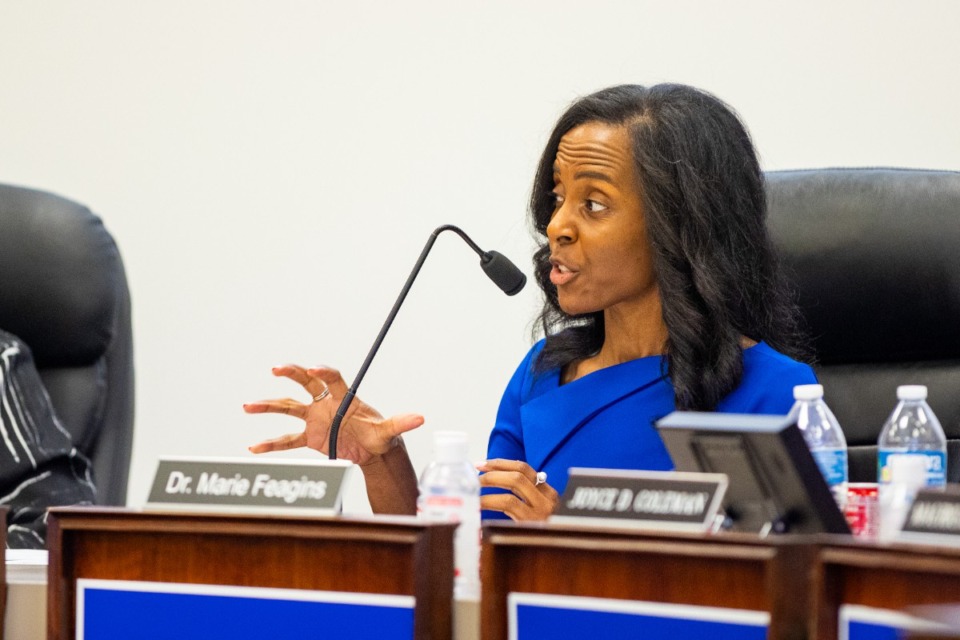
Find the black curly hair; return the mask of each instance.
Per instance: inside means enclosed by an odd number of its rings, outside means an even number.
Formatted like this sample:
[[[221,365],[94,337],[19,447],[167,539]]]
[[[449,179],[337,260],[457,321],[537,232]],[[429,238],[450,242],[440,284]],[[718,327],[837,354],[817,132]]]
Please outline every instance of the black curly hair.
[[[604,342],[603,311],[572,317],[560,309],[556,287],[549,281],[550,265],[546,229],[555,208],[553,167],[560,140],[568,131],[584,123],[597,122],[628,127],[647,230],[655,254],[654,263],[667,335],[665,371],[672,383],[678,410],[711,410],[740,383],[743,371],[742,336],[766,343],[786,355],[806,361],[811,357],[793,296],[780,273],[778,260],[767,233],[764,180],[750,136],[734,111],[710,93],[677,83],[651,86],[624,85],[607,88],[577,100],[558,120],[540,159],[529,207],[540,245],[534,257],[536,279],[545,296],[536,329],[548,337],[536,366],[539,372],[596,354]]]

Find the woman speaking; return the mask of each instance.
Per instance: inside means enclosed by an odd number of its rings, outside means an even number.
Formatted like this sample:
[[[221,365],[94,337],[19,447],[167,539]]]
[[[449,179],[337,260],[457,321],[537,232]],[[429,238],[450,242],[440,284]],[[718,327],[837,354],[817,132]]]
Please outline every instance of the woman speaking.
[[[544,337],[526,355],[506,388],[489,441],[488,458],[480,467],[484,516],[544,520],[554,509],[571,467],[667,470],[673,466],[653,422],[675,410],[786,414],[792,404],[792,386],[816,382],[812,368],[798,361],[806,356],[796,309],[780,275],[765,225],[766,207],[763,178],[750,137],[735,113],[716,97],[692,87],[668,84],[649,87],[623,84],[580,98],[561,116],[544,149],[534,182],[529,211],[541,244],[533,259],[544,302],[539,318]],[[400,436],[424,423],[420,415],[402,415],[385,418],[357,397],[341,425],[337,454],[360,465],[374,512],[416,513],[417,480]],[[285,413],[305,421],[305,430],[250,447],[256,453],[308,446],[325,453],[329,426],[347,387],[338,371],[328,368],[307,369],[290,365],[272,371],[302,385],[315,401],[271,400],[244,405],[248,413]]]

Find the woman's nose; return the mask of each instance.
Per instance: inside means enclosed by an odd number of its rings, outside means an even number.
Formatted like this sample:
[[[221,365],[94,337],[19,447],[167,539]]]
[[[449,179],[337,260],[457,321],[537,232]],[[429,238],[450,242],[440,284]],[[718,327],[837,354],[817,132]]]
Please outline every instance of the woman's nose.
[[[565,201],[555,212],[547,226],[546,230],[548,239],[551,243],[560,244],[567,244],[574,241],[576,236],[576,231],[571,216],[567,210],[567,204]]]

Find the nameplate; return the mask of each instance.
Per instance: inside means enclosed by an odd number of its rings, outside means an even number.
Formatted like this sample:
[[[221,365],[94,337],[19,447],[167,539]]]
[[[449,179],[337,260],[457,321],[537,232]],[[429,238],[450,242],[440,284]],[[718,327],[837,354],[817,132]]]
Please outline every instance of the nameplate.
[[[161,509],[219,511],[238,513],[277,513],[333,515],[339,514],[345,476],[352,465],[350,461],[257,460],[212,458],[170,458],[160,458],[146,508]]]
[[[900,537],[911,541],[953,545],[960,545],[960,486],[948,485],[943,489],[925,489],[919,491],[906,517]]]
[[[707,531],[713,527],[728,484],[727,476],[723,474],[571,468],[569,482],[550,521],[573,524],[626,527],[653,530],[684,531]]]

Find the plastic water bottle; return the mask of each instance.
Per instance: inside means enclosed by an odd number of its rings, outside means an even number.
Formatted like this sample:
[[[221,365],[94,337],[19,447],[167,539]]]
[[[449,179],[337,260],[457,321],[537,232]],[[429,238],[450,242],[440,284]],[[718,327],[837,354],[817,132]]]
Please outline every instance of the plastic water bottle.
[[[842,513],[846,507],[848,475],[847,444],[839,423],[832,412],[823,400],[823,386],[818,384],[800,385],[794,387],[794,397],[796,401],[789,415],[795,420],[834,497]]]
[[[921,385],[898,386],[897,395],[899,402],[884,426],[878,441],[878,480],[880,487],[880,501],[884,502],[884,491],[891,481],[891,469],[887,458],[894,454],[903,454],[925,456],[926,468],[925,488],[943,488],[946,483],[946,440],[944,432],[937,418],[926,401],[928,387]]]
[[[468,447],[466,433],[442,431],[434,434],[434,459],[423,472],[419,486],[418,515],[425,520],[441,522],[459,522],[454,541],[454,566],[455,570],[454,593],[456,597],[474,599],[479,598],[480,502],[480,485],[477,470],[468,458]]]
[[[879,538],[885,541],[895,538],[901,531],[918,491],[925,486],[927,468],[926,461],[923,456],[904,454],[889,454],[886,459],[890,477],[890,482],[885,489],[879,505],[880,509]]]

